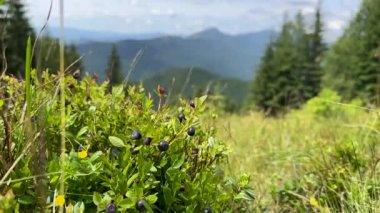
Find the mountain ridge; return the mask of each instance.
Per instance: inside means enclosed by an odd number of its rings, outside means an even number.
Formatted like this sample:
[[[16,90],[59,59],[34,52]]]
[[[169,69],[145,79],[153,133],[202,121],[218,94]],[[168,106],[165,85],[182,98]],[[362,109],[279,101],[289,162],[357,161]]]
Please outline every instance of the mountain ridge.
[[[274,32],[269,30],[235,35],[226,34],[215,28],[210,28],[188,36],[173,36],[167,35],[143,40],[129,39],[116,42],[89,42],[77,45],[79,51],[83,56],[84,64],[87,70],[91,73],[96,72],[102,80],[104,77],[104,72],[111,47],[115,44],[119,53],[124,72],[127,73],[133,60],[138,52],[143,49],[144,53],[131,76],[135,80],[140,80],[159,72],[176,67],[200,67],[218,75],[229,78],[236,78],[244,80],[251,79],[256,66],[258,65],[265,48]]]

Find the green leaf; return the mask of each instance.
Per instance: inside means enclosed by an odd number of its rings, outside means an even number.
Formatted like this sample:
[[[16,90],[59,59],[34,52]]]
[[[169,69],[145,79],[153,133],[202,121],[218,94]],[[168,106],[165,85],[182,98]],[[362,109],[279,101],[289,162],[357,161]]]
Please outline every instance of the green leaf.
[[[253,190],[243,190],[243,191],[239,193],[239,194],[235,196],[235,200],[242,200],[240,199],[251,201],[252,199],[253,201],[255,197],[254,194]]]
[[[122,94],[124,90],[123,85],[118,85],[120,86],[116,86],[112,88],[112,94],[113,94],[117,97],[122,95],[120,94]]]
[[[109,139],[112,145],[116,147],[125,147],[125,145],[123,141],[119,138],[114,136],[109,136]]]
[[[134,208],[135,204],[135,203],[132,199],[128,198],[126,199],[125,199],[118,204],[121,208],[128,209]]]
[[[150,172],[157,172],[157,169],[153,164],[150,169]]]
[[[90,112],[95,112],[96,111],[96,107],[95,106],[91,106],[89,109]]]
[[[208,142],[210,150],[211,149],[215,148],[214,147],[215,142],[213,137],[209,137]]]
[[[102,203],[104,207],[105,206],[109,203],[111,202],[112,198],[107,194],[102,198],[101,203],[101,205]]]
[[[139,173],[134,174],[131,178],[128,179],[127,186],[129,187],[136,178],[138,177]]]
[[[154,204],[158,199],[157,195],[155,193],[154,195],[150,195],[146,197],[146,201],[147,200],[149,204]]]
[[[20,204],[29,205],[34,203],[35,201],[34,197],[33,197],[30,195],[25,195],[21,196],[18,200],[18,201]]]
[[[57,182],[60,176],[53,176],[55,177],[51,178],[50,183],[53,184]]]
[[[83,202],[79,202],[75,204],[73,212],[76,213],[84,213],[85,207],[85,206]]]
[[[4,101],[0,99],[0,108],[4,105]],[[0,2],[0,4],[1,4],[1,3]]]
[[[202,105],[205,101],[207,99],[207,95],[203,95],[205,96],[201,96],[199,99],[199,105]]]
[[[101,156],[102,156],[103,153],[100,151],[98,151],[93,154],[92,155],[90,159],[89,160],[90,162],[94,162],[95,161]]]
[[[170,188],[166,186],[164,186],[163,189],[164,199],[167,206],[168,207],[170,207],[173,201],[173,199],[172,192]]]
[[[86,125],[85,127],[81,128],[79,132],[77,133],[76,138],[78,139],[88,131],[88,127]]]
[[[138,194],[135,190],[131,189],[132,190],[129,190],[126,194],[127,197],[134,200],[137,200],[138,196]]]
[[[100,193],[96,192],[95,192],[93,196],[93,201],[96,206],[99,206],[102,200],[102,195]]]
[[[174,162],[172,167],[175,169],[179,169],[183,164],[185,160],[185,155],[184,153],[178,158],[177,158],[175,162]]]

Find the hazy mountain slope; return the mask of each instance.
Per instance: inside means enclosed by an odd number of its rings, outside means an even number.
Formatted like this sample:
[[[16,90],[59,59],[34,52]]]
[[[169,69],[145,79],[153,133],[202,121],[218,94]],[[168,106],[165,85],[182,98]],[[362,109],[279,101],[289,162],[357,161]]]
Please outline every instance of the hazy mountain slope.
[[[150,39],[162,36],[162,34],[158,33],[135,33],[131,34],[114,32],[106,31],[97,31],[80,29],[72,28],[65,28],[65,38],[66,42],[71,43],[76,43],[76,44],[95,41],[101,41],[116,42],[121,40],[130,39],[138,39],[136,40]],[[46,33],[55,38],[59,38],[60,34],[60,30],[59,27],[53,27],[47,27]],[[36,30],[39,31],[41,27],[37,27]]]
[[[246,80],[252,78],[254,67],[258,64],[263,51],[273,32],[269,31],[239,35],[227,35],[222,33],[216,29],[210,29],[184,38],[180,37],[169,36],[146,40],[129,40],[121,41],[116,43],[123,66],[124,71],[127,72],[132,61],[135,56],[140,49],[144,49],[144,54],[132,75],[132,79],[139,80],[152,75],[161,71],[177,67],[185,67],[192,66],[201,67],[214,73],[226,77],[232,77]],[[102,78],[112,43],[102,42],[91,42],[78,45],[79,52],[85,55],[84,60],[85,67],[90,73],[95,72]]]
[[[149,92],[154,92],[159,84],[166,88],[168,94],[171,90],[171,97],[174,98],[178,97],[180,95],[187,98],[192,97],[200,91],[205,91],[208,86],[211,92],[215,94],[220,94],[228,98],[230,102],[238,105],[242,105],[245,97],[248,93],[249,87],[249,82],[235,79],[224,78],[218,75],[209,72],[203,69],[199,68],[193,68],[190,76],[189,74],[190,68],[176,68],[161,72],[142,81],[145,89]],[[189,78],[188,84],[185,83],[187,78]],[[183,92],[183,94],[179,93]]]

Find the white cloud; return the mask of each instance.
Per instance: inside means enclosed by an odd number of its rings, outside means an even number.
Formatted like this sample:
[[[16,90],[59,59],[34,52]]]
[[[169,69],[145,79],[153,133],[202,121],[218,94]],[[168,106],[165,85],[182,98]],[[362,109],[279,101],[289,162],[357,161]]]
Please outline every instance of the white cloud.
[[[106,0],[71,0],[65,2],[65,21],[67,26],[77,28],[82,28],[92,30],[106,30],[123,32],[128,33],[151,32],[158,32],[180,34],[188,34],[203,28],[214,26],[226,32],[233,33],[239,33],[269,29],[276,29],[281,25],[285,12],[292,15],[301,10],[306,16],[312,16],[318,0],[267,0],[263,1],[245,0]],[[327,0],[323,2],[323,12],[327,30],[341,30],[358,8],[360,0]],[[49,0],[24,0],[28,5],[29,14],[35,26],[40,26],[45,22],[49,7]],[[58,25],[58,0],[52,0],[54,4],[51,18],[50,25]]]
[[[327,22],[327,29],[332,30],[342,30],[345,24],[345,22],[341,20],[331,20]]]

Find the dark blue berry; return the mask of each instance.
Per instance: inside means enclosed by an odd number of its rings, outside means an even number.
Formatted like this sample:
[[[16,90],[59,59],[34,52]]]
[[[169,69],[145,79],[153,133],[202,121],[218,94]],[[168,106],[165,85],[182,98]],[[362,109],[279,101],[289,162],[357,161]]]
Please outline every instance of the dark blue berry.
[[[69,83],[68,86],[68,88],[72,89],[76,87],[75,86],[73,83]]]
[[[193,108],[195,108],[195,104],[194,100],[190,100],[189,105]]]
[[[118,149],[114,148],[111,149],[111,154],[116,158],[119,156],[120,152]]]
[[[130,149],[131,154],[134,155],[138,154],[138,150],[134,150],[138,147],[134,145],[132,145]]]
[[[106,213],[116,213],[116,205],[113,203],[109,203],[108,205],[107,203],[106,209]]]
[[[80,77],[80,73],[81,72],[77,71],[75,72],[74,72],[72,76],[73,76],[74,79],[79,79]]]
[[[187,132],[189,136],[194,136],[195,134],[195,128],[194,127],[190,127],[188,130],[188,132]]]
[[[197,148],[193,148],[192,151],[193,156],[194,155],[198,155],[199,151],[199,149]]]
[[[32,116],[31,118],[31,122],[36,122],[38,118],[37,116]]]
[[[137,140],[142,138],[141,133],[139,131],[135,130],[134,130],[131,135],[131,139],[133,140]]]
[[[135,207],[139,212],[143,212],[147,210],[145,206],[146,204],[147,206],[147,202],[144,198],[139,200],[138,200],[135,206]]]
[[[149,137],[145,137],[143,140],[144,144],[149,146],[151,143],[153,139]]]
[[[178,116],[178,118],[180,122],[181,123],[186,120],[186,118],[184,114],[182,113],[181,112]]]
[[[158,149],[161,151],[167,151],[169,148],[169,143],[166,141],[161,141],[158,146]]]
[[[212,213],[212,210],[209,208],[205,208],[204,211],[204,213]]]

